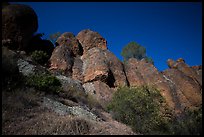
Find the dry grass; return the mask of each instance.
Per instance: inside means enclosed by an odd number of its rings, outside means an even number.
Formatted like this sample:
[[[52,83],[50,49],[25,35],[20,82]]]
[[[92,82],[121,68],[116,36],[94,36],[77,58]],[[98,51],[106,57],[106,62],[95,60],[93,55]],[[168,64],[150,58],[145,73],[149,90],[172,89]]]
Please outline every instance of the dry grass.
[[[34,90],[24,88],[26,89],[21,89],[11,92],[7,92],[3,91],[2,94],[2,134],[5,135],[99,135],[104,134],[108,135],[117,134],[133,134],[132,130],[128,127],[120,123],[113,120],[109,114],[105,113],[101,113],[106,120],[107,121],[102,121],[98,122],[74,116],[69,115],[61,116],[54,112],[43,107],[42,104],[43,96],[47,96],[41,92],[38,92]]]

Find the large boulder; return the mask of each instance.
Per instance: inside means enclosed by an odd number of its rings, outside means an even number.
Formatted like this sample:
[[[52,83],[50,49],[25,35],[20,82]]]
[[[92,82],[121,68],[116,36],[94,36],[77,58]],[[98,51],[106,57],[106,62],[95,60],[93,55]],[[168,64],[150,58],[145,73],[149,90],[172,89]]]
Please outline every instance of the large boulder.
[[[110,87],[124,86],[128,85],[127,82],[123,66],[122,62],[120,61],[119,60],[114,54],[107,50],[103,50],[100,48],[94,47],[87,51],[81,58],[83,62],[83,72],[84,80],[85,84],[87,82],[95,81],[99,80],[105,83]]]
[[[60,45],[64,45],[71,46],[71,48],[75,56],[81,56],[83,53],[83,49],[81,45],[77,39],[75,37],[73,33],[69,32],[66,32],[64,33],[59,37],[58,38],[55,44],[56,44],[56,46]]]
[[[30,7],[26,5],[14,4],[13,4],[5,6],[2,10],[2,39],[5,40],[9,39],[14,43],[8,47],[12,49],[19,49],[24,50],[25,48],[25,47],[29,46],[28,43],[32,37],[35,32],[37,31],[38,27],[38,19],[36,14],[34,10]]]
[[[79,41],[81,44],[83,48],[84,52],[86,52],[90,49],[94,47],[97,47],[103,49],[107,49],[107,41],[97,32],[92,31],[88,29],[84,30],[83,30],[78,33],[76,37]]]
[[[107,64],[107,61],[104,55],[104,53],[100,48],[96,48],[96,47],[87,51],[87,53],[82,56],[83,66],[83,71],[84,81],[85,83],[88,82],[99,80],[104,81],[102,82],[107,82],[107,80],[109,73],[109,68]]]
[[[72,74],[72,67],[74,63],[74,56],[72,51],[70,47],[65,45],[60,45],[62,46],[57,46],[54,50],[51,56],[50,61],[51,66],[50,69],[51,72],[54,72],[66,75],[67,76],[71,76]]]

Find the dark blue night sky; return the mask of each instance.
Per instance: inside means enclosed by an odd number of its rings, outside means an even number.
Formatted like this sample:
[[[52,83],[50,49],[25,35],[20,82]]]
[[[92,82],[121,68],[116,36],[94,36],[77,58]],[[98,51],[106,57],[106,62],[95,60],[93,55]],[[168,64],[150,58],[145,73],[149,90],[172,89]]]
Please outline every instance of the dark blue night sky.
[[[41,33],[45,33],[45,39],[50,33],[61,32],[71,32],[77,35],[82,29],[90,29],[99,32],[107,41],[109,50],[115,54],[121,61],[122,59],[121,52],[123,47],[130,42],[134,41],[145,47],[148,56],[153,58],[155,66],[160,70],[163,70],[167,68],[166,60],[170,58],[175,60],[181,57],[185,60],[188,65],[202,65],[202,6],[201,2],[83,2],[14,2],[29,5],[35,10],[38,16],[39,25],[38,32]]]

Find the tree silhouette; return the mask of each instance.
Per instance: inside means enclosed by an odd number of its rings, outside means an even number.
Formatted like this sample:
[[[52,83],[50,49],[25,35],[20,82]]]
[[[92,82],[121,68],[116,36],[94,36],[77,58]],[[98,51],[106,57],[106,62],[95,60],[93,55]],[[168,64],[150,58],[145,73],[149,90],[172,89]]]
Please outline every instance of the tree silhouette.
[[[128,43],[125,47],[123,47],[121,54],[123,57],[124,61],[126,61],[131,58],[135,58],[139,60],[145,59],[146,61],[152,63],[153,65],[153,61],[152,58],[148,57],[147,58],[146,51],[145,47],[144,47],[133,41],[133,42]]]
[[[55,45],[55,43],[57,39],[61,34],[60,32],[55,32],[57,33],[50,34],[48,39]]]

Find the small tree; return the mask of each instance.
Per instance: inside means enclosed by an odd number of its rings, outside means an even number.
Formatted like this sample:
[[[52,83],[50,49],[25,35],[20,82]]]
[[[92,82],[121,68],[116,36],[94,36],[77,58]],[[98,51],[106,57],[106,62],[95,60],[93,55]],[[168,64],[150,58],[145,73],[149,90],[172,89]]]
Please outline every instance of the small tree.
[[[55,45],[55,43],[57,39],[61,34],[60,32],[55,32],[57,33],[50,34],[48,39]]]
[[[122,50],[121,54],[123,57],[124,61],[126,61],[130,58],[135,58],[139,60],[143,59],[143,58],[149,62],[153,64],[153,62],[152,58],[147,57],[146,52],[146,51],[145,47],[142,46],[135,42],[131,42],[127,44]]]

